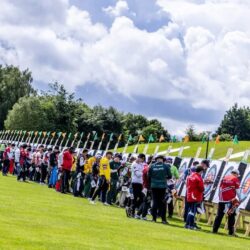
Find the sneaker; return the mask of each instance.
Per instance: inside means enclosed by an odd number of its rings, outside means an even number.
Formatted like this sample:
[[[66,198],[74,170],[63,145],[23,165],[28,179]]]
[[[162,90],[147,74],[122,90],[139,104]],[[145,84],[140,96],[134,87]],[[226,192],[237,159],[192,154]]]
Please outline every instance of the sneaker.
[[[145,216],[146,217],[142,217],[141,220],[143,220],[147,221],[147,217]]]
[[[201,230],[202,228],[197,225],[193,225],[195,226],[193,228],[197,230]]]
[[[110,204],[106,202],[102,204],[106,205],[104,206],[110,206]]]
[[[190,226],[186,225],[183,227],[186,229],[190,229]]]
[[[134,218],[136,219],[140,219],[140,216],[139,215],[135,215]]]
[[[91,200],[90,199],[90,204],[95,205],[96,204],[95,201]]]
[[[129,207],[126,207],[125,209],[127,217],[130,217],[130,214]]]
[[[240,237],[235,233],[231,234],[228,235],[231,237]]]
[[[164,225],[168,225],[170,224],[166,221],[162,221],[162,224]]]

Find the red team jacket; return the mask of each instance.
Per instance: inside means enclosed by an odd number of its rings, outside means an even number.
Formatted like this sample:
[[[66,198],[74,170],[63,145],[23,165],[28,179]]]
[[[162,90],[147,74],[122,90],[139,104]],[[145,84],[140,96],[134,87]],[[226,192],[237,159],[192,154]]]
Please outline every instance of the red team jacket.
[[[204,186],[203,180],[200,174],[199,174],[195,172],[193,173],[187,177],[187,202],[202,202],[203,198]]]
[[[240,186],[240,182],[239,179],[235,176],[231,174],[232,175],[225,176],[222,180],[220,185],[219,194],[219,198],[220,202],[228,202],[233,200],[236,196],[236,188],[237,190]]]
[[[148,175],[149,167],[146,163],[144,166],[143,173],[143,177],[142,175],[143,181],[143,188],[145,188],[149,189],[150,186],[149,183]]]
[[[10,147],[7,147],[4,152],[3,155],[3,159],[5,160],[9,160],[9,155],[11,150]]]
[[[62,168],[67,170],[71,170],[73,163],[73,158],[70,152],[68,150],[64,152],[63,155],[63,159]]]
[[[27,154],[23,148],[21,148],[20,151],[20,166],[24,166],[25,161],[27,156]]]

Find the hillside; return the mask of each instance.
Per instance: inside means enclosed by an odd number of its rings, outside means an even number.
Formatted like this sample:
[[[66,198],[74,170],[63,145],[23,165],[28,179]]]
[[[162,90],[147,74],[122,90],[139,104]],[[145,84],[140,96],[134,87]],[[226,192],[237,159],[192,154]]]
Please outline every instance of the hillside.
[[[219,159],[225,157],[225,156],[227,152],[228,148],[232,147],[233,149],[233,154],[236,153],[244,151],[248,149],[250,149],[250,141],[240,141],[238,145],[233,145],[232,142],[221,142],[218,144],[216,146],[214,142],[210,142],[209,146],[209,150],[213,147],[215,147],[215,151],[213,159]],[[160,146],[159,152],[164,151],[166,151],[171,144],[173,149],[178,148],[182,147],[180,146],[184,146],[186,147],[188,146],[191,147],[183,151],[183,157],[194,157],[196,153],[198,147],[202,146],[202,149],[200,157],[203,158],[205,157],[206,147],[206,143],[202,144],[201,142],[189,142],[184,144],[179,142],[177,143],[161,143]],[[148,150],[147,154],[153,154],[157,143],[151,143]],[[138,150],[139,153],[143,152],[143,151],[145,144],[140,144]],[[128,147],[127,152],[132,153],[134,148],[134,145]],[[178,155],[178,152],[174,152],[176,153],[171,153],[170,155],[174,156]],[[234,161],[239,161],[242,159],[240,158],[235,158]],[[123,148],[119,148],[118,151],[121,152],[123,151]]]

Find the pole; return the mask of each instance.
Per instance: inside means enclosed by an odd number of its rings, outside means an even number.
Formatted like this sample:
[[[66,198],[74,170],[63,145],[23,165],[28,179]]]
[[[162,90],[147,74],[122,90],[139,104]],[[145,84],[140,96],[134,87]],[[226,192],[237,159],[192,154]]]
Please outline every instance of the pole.
[[[209,145],[210,139],[209,141],[210,133],[212,132],[208,131],[207,132],[207,139],[206,152],[206,159],[208,159],[208,155]]]

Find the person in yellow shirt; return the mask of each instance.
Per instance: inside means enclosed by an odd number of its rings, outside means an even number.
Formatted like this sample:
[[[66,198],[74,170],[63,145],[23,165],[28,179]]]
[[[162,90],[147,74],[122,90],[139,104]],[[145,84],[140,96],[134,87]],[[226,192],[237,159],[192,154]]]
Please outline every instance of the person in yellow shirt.
[[[71,170],[71,182],[70,186],[73,191],[74,184],[76,179],[76,172],[77,158],[77,154],[78,153],[74,152],[73,157],[73,162]]]
[[[101,198],[102,202],[104,205],[108,205],[108,203],[106,201],[106,195],[109,188],[110,180],[111,177],[110,162],[112,158],[113,154],[112,152],[107,152],[105,156],[100,160],[99,173],[98,184],[96,189],[90,201],[91,204],[95,204],[95,200],[98,195],[101,194]]]
[[[94,158],[87,155],[86,156],[86,157],[84,165],[84,172],[85,176],[84,181],[84,196],[87,198],[89,198],[91,189],[91,179],[92,169],[93,163],[92,165],[93,159],[91,161],[91,158]]]

